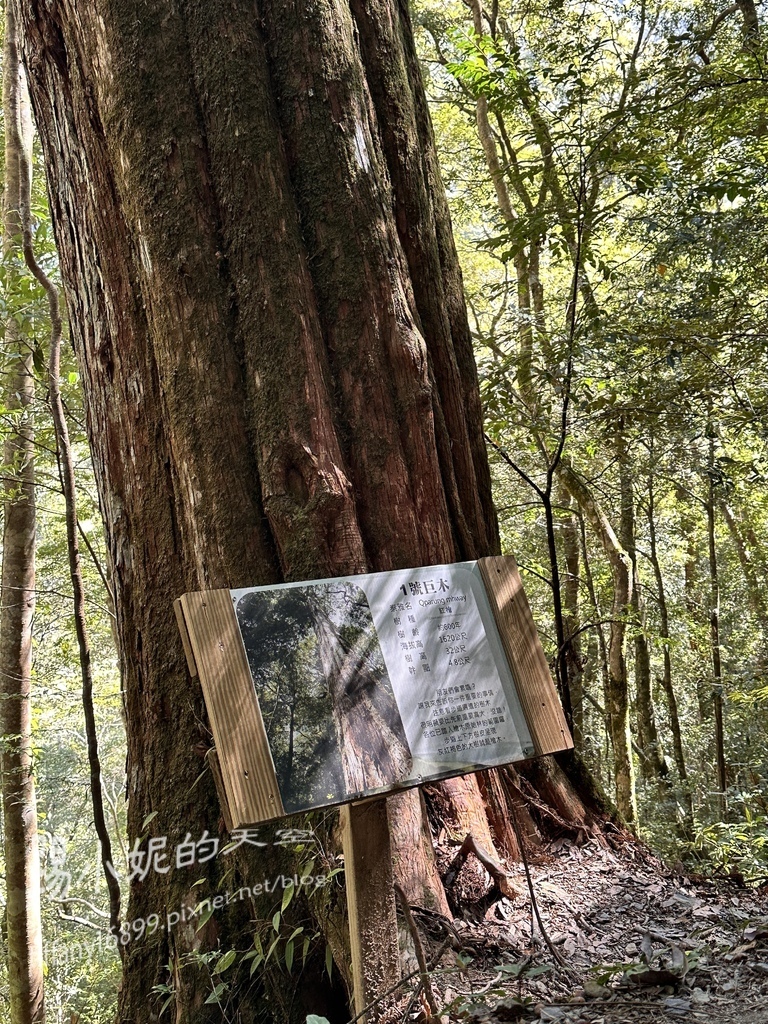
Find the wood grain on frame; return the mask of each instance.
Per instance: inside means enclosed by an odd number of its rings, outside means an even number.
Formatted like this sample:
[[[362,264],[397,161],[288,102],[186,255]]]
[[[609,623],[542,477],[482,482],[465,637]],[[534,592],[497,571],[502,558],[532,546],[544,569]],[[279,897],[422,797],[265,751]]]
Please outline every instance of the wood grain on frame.
[[[194,657],[181,603],[181,599],[176,599],[173,605],[176,618],[188,667],[190,674],[193,678],[197,677],[197,668]]]
[[[359,1015],[377,996],[381,996],[388,973],[399,974],[399,960],[389,824],[385,797],[342,805],[340,819],[344,857],[353,981],[353,1011]],[[378,1015],[372,1013],[361,1021],[378,1019]]]
[[[200,677],[215,743],[221,775],[227,796],[232,828],[253,824],[285,815],[269,746],[229,589],[182,595],[180,604],[195,664]]]
[[[571,748],[573,743],[546,657],[542,648],[515,560],[512,556],[495,556],[478,559],[478,564],[523,710],[537,756]]]

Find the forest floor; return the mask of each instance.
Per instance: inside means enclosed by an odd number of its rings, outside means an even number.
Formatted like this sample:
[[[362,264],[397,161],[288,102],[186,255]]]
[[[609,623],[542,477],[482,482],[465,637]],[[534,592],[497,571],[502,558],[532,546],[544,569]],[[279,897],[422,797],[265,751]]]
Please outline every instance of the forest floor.
[[[672,872],[633,839],[616,836],[609,847],[594,838],[582,846],[559,839],[530,868],[532,886],[550,946],[536,923],[523,864],[507,868],[514,891],[474,917],[455,922],[454,950],[445,949],[431,976],[434,1004],[444,1021],[464,1021],[470,1024],[540,1020],[565,1024],[635,1024],[639,1022],[706,1021],[710,1024],[768,1024],[768,888],[745,888],[738,878],[709,878]],[[429,937],[430,922],[422,916],[416,919],[428,959],[440,951],[441,939],[437,931]],[[424,1020],[430,1010],[423,987],[406,1010],[404,1020]],[[480,867],[470,857],[463,870],[469,888]]]

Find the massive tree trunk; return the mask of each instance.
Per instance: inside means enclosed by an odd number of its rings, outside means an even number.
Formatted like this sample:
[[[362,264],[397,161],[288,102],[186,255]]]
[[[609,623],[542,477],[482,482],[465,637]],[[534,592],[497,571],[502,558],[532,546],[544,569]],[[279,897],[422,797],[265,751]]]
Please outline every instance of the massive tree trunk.
[[[0,614],[0,765],[4,821],[4,851],[7,903],[6,914],[10,1011],[12,1024],[36,1024],[44,1020],[40,877],[32,743],[32,623],[35,605],[35,442],[33,408],[35,389],[32,345],[22,333],[11,308],[5,327],[4,369],[9,383],[4,399],[11,424],[4,447],[2,596]],[[20,242],[24,212],[29,209],[32,130],[28,96],[20,65],[13,11],[6,11],[3,65],[3,105],[6,137],[3,248],[11,297],[19,274],[25,274]]]
[[[23,14],[33,98],[50,180],[50,198],[75,343],[86,393],[89,431],[112,566],[128,724],[129,831],[132,844],[148,814],[158,843],[223,828],[209,776],[193,787],[210,741],[201,694],[189,683],[171,602],[186,591],[342,575],[474,558],[499,550],[475,370],[461,284],[406,7],[393,1],[165,0],[155,3],[16,0]],[[128,947],[120,1021],[146,1021],[151,985],[169,982],[175,989],[176,1019],[191,1024],[221,1018],[216,1005],[205,1005],[205,974],[187,963],[199,949],[248,946],[248,908],[233,902],[195,932],[195,924],[156,933]],[[395,871],[412,901],[445,908],[416,790],[392,804]],[[188,869],[152,870],[131,884],[128,920],[193,906],[206,894],[192,883],[203,876],[212,890],[231,865],[222,857]],[[437,788],[464,832],[485,816],[476,779],[468,777]],[[282,1016],[330,1012],[321,981],[305,972],[306,984],[288,1007],[284,983],[273,999]],[[242,849],[236,879],[260,880],[279,854]],[[243,1020],[253,1014],[259,990],[237,974],[225,998],[236,1000]]]
[[[328,576],[471,558],[499,550],[473,362],[457,264],[406,12],[388,2],[301,4],[174,0],[139,9],[116,0],[49,6],[36,1],[22,6],[36,113],[51,181],[50,195],[75,344],[82,369],[100,498],[113,566],[129,737],[129,827],[132,840],[153,810],[155,836],[200,835],[219,819],[212,786],[192,788],[208,738],[200,692],[190,688],[171,612],[173,598],[188,590]],[[199,935],[183,928],[130,945],[121,1003],[122,1020],[146,1020],[146,994],[154,983],[167,980],[161,966],[207,944],[233,945],[244,912],[230,909],[213,917]],[[214,886],[225,868],[211,861],[201,871],[150,872],[131,888],[128,920],[199,901],[191,882],[204,873]],[[218,1011],[202,1005],[206,993],[193,969],[175,969],[177,1019],[204,1020]],[[420,833],[421,803],[415,792],[398,799],[399,817],[414,819],[408,834]],[[468,808],[480,806],[477,784],[471,779],[453,783]],[[396,856],[411,883],[420,858]],[[421,888],[435,887],[426,864]]]

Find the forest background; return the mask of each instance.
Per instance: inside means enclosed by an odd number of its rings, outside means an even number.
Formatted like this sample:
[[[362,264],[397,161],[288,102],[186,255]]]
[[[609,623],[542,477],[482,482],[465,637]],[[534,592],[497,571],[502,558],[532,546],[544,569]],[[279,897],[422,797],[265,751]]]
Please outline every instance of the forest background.
[[[768,93],[761,28],[750,0],[722,9],[708,3],[577,3],[466,4],[423,0],[413,14],[472,322],[504,547],[518,558],[545,647],[561,685],[580,751],[622,814],[663,857],[760,880],[768,875],[766,639],[768,635],[766,437],[766,254]],[[38,570],[33,708],[49,1019],[106,1022],[113,1017],[120,962],[108,938],[108,901],[92,814],[59,472],[46,401],[47,306],[43,292],[8,258],[2,269],[2,321],[27,339],[37,373]],[[107,564],[84,429],[78,374],[67,347],[61,381],[75,451],[104,796],[121,885],[131,872],[125,836],[125,751]],[[34,177],[33,211],[37,256],[54,279],[58,270],[41,170]],[[10,429],[19,418],[6,400],[1,421]]]

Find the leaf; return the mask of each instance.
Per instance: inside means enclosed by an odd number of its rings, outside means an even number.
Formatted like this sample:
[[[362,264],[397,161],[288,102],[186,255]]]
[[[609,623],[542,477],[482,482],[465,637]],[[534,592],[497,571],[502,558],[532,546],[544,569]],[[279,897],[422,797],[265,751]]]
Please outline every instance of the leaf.
[[[678,997],[673,997],[669,996],[664,1001],[664,1008],[669,1015],[676,1016],[686,1016],[690,1010],[691,1006],[690,1000]]]
[[[272,926],[275,932],[279,932],[281,920],[281,912],[277,911],[274,915],[272,919]]]
[[[593,999],[606,998],[612,994],[612,990],[605,985],[600,983],[598,980],[589,978],[585,981],[583,987],[586,998]]]
[[[327,1018],[323,1016],[312,1014],[308,1014],[306,1018],[306,1024],[330,1024]]]
[[[270,946],[264,959],[265,964],[266,963],[275,949],[280,940],[278,935],[273,941]]]
[[[293,897],[294,893],[294,885],[292,882],[285,890],[283,894],[281,908],[281,912],[284,912],[290,903]]]
[[[514,978],[517,978],[525,969],[525,961],[520,963],[502,964],[496,965],[496,970],[497,970]]]
[[[147,815],[141,826],[141,831],[143,831],[153,819],[160,813],[156,810]]]
[[[195,930],[199,932],[209,920],[213,913],[213,907],[209,906],[202,914]]]
[[[548,972],[552,970],[552,966],[548,964],[535,966],[525,971],[525,976],[528,978],[533,978]]]
[[[220,974],[227,970],[233,963],[236,957],[236,951],[233,948],[223,955],[213,969],[213,974]]]
[[[205,1001],[206,1004],[218,1003],[221,995],[226,988],[226,984],[222,982],[223,983],[218,983]]]
[[[286,944],[285,953],[285,963],[287,971],[290,973],[293,964],[294,956],[294,942],[291,938]]]
[[[325,962],[326,971],[329,978],[331,977],[333,962],[333,957],[331,947],[327,943],[326,947]]]
[[[649,968],[637,970],[630,969],[625,972],[625,978],[630,984],[640,986],[658,986],[675,985],[680,982],[680,977],[668,970],[663,969],[659,970]]]
[[[744,938],[749,942],[764,940],[768,937],[768,919],[760,919],[752,925],[746,928],[744,932]]]

